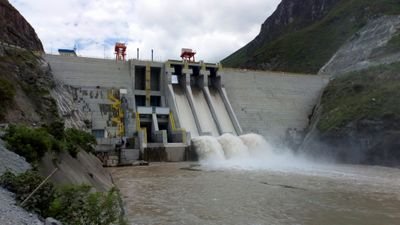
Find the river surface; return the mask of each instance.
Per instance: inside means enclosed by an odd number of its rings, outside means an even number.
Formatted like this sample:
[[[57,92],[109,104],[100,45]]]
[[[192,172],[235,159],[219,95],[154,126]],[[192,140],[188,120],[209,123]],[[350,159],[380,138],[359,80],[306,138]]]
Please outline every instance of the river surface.
[[[400,224],[400,170],[391,168],[367,166],[356,166],[342,165],[275,168],[253,169],[225,168],[213,169],[191,167],[191,163],[153,163],[149,166],[116,168],[110,169],[116,185],[120,188],[129,224],[225,224],[229,225],[240,224],[308,224],[317,225],[344,224],[381,225]]]

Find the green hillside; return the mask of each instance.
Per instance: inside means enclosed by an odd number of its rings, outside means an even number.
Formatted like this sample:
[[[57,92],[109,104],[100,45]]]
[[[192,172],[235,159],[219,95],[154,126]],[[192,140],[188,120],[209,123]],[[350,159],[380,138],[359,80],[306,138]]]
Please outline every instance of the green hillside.
[[[328,13],[324,18],[308,26],[299,30],[289,30],[271,41],[262,43],[257,43],[250,48],[251,43],[224,59],[222,62],[226,67],[234,67],[256,69],[263,69],[294,72],[309,73],[316,73],[349,38],[365,25],[368,20],[383,15],[393,15],[400,14],[400,0],[340,0]]]
[[[394,126],[395,121],[400,121],[400,78],[399,74],[400,68],[400,63],[392,63],[394,64],[376,66],[360,71],[352,72],[339,77],[330,82],[323,94],[321,102],[323,108],[320,120],[317,126],[319,130],[323,132],[336,131],[345,127],[351,122],[368,119],[376,121],[383,120],[390,120]]]

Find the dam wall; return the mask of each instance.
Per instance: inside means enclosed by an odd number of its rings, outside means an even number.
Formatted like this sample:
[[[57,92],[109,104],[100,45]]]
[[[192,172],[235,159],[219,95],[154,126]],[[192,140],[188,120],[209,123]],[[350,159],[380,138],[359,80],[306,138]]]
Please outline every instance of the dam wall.
[[[115,138],[123,136],[130,137],[140,132],[141,143],[158,143],[163,140],[161,144],[182,142],[191,143],[185,141],[186,132],[192,137],[203,135],[217,136],[227,133],[238,135],[251,132],[260,134],[270,140],[280,142],[287,138],[288,133],[300,133],[307,127],[308,119],[323,89],[328,81],[326,77],[313,75],[282,73],[278,72],[245,70],[226,68],[222,69],[219,64],[211,64],[200,62],[187,63],[180,61],[155,62],[135,60],[119,61],[104,59],[51,55],[46,55],[45,59],[49,64],[56,79],[74,88],[76,106],[86,113],[86,117],[90,119],[92,132],[99,138]],[[184,135],[175,139],[176,135]],[[177,82],[173,82],[173,76]]]
[[[311,113],[321,93],[328,81],[326,77],[302,74],[296,74],[277,72],[244,70],[224,68],[223,83],[230,101],[244,133],[253,132],[261,135],[274,141],[280,141],[286,137],[289,130],[295,130],[300,132],[306,128],[308,123],[308,117]]]
[[[60,80],[64,83],[72,86],[87,87],[97,87],[95,86],[114,88],[130,88],[132,85],[132,80],[130,74],[129,63],[127,62],[104,59],[77,57],[54,55],[45,55],[45,60],[49,63],[54,75],[56,79]]]

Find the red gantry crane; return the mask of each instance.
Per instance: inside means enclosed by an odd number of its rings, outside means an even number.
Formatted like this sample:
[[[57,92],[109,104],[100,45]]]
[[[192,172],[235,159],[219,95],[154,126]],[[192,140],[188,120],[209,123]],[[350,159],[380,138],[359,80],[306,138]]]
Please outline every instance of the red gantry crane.
[[[186,48],[182,48],[181,52],[181,56],[182,60],[190,62],[195,62],[195,57],[194,57],[196,53],[197,52],[195,52],[191,49]],[[192,59],[193,57],[193,61]]]
[[[116,60],[119,61],[119,60],[121,61],[125,61],[126,51],[127,46],[123,43],[117,42],[115,45],[115,50]]]

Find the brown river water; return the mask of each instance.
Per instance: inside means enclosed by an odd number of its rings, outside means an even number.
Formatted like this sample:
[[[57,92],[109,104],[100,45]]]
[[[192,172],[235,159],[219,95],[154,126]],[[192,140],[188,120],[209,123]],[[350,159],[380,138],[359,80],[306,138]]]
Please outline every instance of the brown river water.
[[[225,224],[229,225],[240,224],[256,225],[261,224],[303,224],[318,225],[342,224],[383,225],[400,225],[400,169],[368,166],[334,165],[288,165],[280,167],[242,168],[231,166],[220,167],[194,166],[187,162],[182,163],[153,163],[149,166],[116,168],[110,169],[116,185],[120,188],[125,208],[126,216],[130,224]]]

